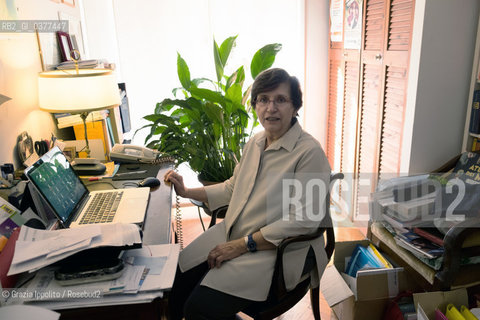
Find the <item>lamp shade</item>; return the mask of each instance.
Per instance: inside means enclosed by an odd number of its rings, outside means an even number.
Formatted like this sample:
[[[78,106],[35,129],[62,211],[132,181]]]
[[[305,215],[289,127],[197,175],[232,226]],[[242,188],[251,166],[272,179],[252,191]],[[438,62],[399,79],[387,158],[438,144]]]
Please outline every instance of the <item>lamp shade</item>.
[[[111,70],[105,69],[79,69],[78,72],[74,70],[58,70],[39,73],[38,79],[39,101],[39,105],[40,109],[50,112],[60,112],[79,113],[105,109],[113,107],[120,104],[120,98],[119,91],[115,76]]]

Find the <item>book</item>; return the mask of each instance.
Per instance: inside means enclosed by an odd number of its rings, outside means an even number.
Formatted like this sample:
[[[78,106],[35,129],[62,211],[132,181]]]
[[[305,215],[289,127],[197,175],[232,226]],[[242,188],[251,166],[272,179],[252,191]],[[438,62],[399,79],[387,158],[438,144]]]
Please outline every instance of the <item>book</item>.
[[[368,247],[368,250],[378,258],[385,268],[393,268],[393,267],[389,261],[381,254],[374,245],[370,243]]]
[[[408,232],[408,230],[405,226],[404,223],[398,220],[393,216],[390,215],[385,212],[386,213],[382,213],[382,217],[380,217],[384,220],[382,222],[383,224],[387,223],[391,227],[394,229],[395,233],[403,233]]]
[[[131,126],[129,108],[128,98],[126,90],[126,86],[125,83],[119,83],[118,85],[120,94],[121,102],[119,106],[121,121],[123,133],[127,133],[131,130]]]
[[[453,172],[453,176],[462,180],[471,185],[480,183],[480,153],[472,152],[464,152],[460,157],[455,166]]]
[[[60,129],[77,125],[83,125],[83,121],[81,118],[80,114],[60,113],[53,114],[57,121],[57,127]],[[88,122],[96,121],[105,119],[109,114],[109,110],[101,110],[90,112],[86,120]]]
[[[472,146],[471,151],[476,152],[476,151],[480,151],[480,142],[478,138],[476,137],[474,137],[472,142]]]
[[[422,181],[417,181],[399,186],[394,187],[393,191],[394,201],[399,202],[407,201],[423,197],[436,191],[436,187],[439,183],[435,181],[437,180],[432,180],[428,178]]]
[[[4,236],[7,238],[9,238],[15,229],[22,225],[25,221],[21,215],[21,211],[1,197],[0,196],[0,235]]]
[[[100,59],[92,59],[88,60],[81,60],[77,62],[78,64],[78,68],[81,69],[92,69],[96,68],[115,69],[115,65],[112,63],[107,62],[106,60]],[[75,63],[74,61],[65,61],[56,66],[56,69],[61,70],[67,70],[74,69],[76,68]]]
[[[350,261],[349,261],[346,269],[346,273],[352,277],[356,277],[357,271],[368,268],[385,268],[381,261],[366,248],[357,243],[357,245],[352,254]]]
[[[114,144],[122,144],[123,142],[123,131],[121,115],[120,109],[119,107],[115,107],[110,110],[109,116],[110,122],[112,129]]]
[[[469,132],[475,134],[479,134],[480,132],[480,90],[475,90],[473,94],[473,98],[471,112],[470,119]]]
[[[433,227],[432,228],[428,228],[414,227],[413,232],[426,239],[427,239],[440,246],[444,245],[443,237],[444,235],[437,229]]]
[[[443,255],[444,249],[428,240],[423,238],[412,232],[406,232],[408,233],[398,234],[394,236],[395,242],[401,247],[409,251],[413,254],[419,257],[423,257],[429,259],[434,259]]]
[[[436,196],[436,191],[417,198],[407,201],[396,202],[393,197],[379,200],[378,202],[382,208],[391,212],[395,212],[396,216],[401,218],[403,222],[404,221],[411,221],[423,216],[426,216],[432,212],[435,204]]]

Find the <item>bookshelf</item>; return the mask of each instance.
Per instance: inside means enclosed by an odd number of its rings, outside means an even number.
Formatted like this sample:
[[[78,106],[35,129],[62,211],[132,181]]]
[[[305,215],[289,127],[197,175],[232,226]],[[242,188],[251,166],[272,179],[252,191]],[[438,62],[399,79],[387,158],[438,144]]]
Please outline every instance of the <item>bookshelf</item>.
[[[469,92],[467,107],[464,134],[462,146],[462,152],[468,151],[472,151],[472,147],[474,143],[475,138],[480,140],[480,134],[474,134],[470,133],[470,121],[472,114],[472,107],[474,94],[475,90],[479,90],[480,88],[479,75],[480,47],[480,17],[479,19],[477,29],[477,33],[475,45],[474,60],[473,58],[472,71]]]

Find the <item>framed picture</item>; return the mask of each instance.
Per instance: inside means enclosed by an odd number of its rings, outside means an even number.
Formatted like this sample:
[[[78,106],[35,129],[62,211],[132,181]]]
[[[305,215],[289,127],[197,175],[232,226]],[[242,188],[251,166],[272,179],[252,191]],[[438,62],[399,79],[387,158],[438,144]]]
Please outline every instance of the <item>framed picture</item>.
[[[57,31],[56,33],[58,42],[60,49],[62,61],[67,61],[72,60],[70,54],[70,53],[73,48],[70,36],[68,33]]]
[[[73,50],[78,50],[80,54],[80,58],[83,59],[85,55],[84,43],[83,38],[82,27],[80,19],[65,12],[59,10],[58,14],[59,20],[68,21],[68,32],[70,36]]]
[[[75,0],[62,0],[62,4],[63,3],[72,7],[75,7]]]
[[[69,161],[73,161],[76,157],[76,147],[74,146],[70,146],[72,147],[65,147],[63,150],[63,152],[66,157]]]

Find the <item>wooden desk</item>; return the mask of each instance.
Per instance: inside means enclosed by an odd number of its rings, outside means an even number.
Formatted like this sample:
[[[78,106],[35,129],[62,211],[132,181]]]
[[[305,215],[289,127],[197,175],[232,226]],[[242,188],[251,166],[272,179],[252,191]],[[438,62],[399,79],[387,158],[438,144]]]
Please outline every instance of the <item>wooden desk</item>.
[[[163,177],[168,170],[173,169],[173,165],[162,164],[158,173],[157,177],[161,182],[160,186],[151,190],[148,204],[146,218],[143,227],[143,243],[148,245],[159,244],[167,244],[172,242],[171,217],[172,191],[172,187],[163,181]],[[112,185],[118,188],[129,188],[128,182],[139,182],[135,180],[121,180],[103,179],[96,183],[90,183],[86,185],[90,191],[99,190],[112,189]]]
[[[173,165],[169,165],[163,164],[158,172],[157,177],[161,182],[160,186],[151,190],[147,209],[147,213],[143,228],[143,243],[148,245],[159,244],[167,244],[172,242],[171,214],[172,192],[172,187],[164,183],[163,178],[165,174],[168,170],[173,168]],[[92,320],[97,319],[101,320],[134,319],[166,319],[166,300],[159,298],[155,298],[151,303],[139,303],[120,305],[102,306],[57,310],[61,315],[60,319],[87,319]],[[108,183],[88,184],[88,188],[92,190],[111,189],[112,187]],[[112,183],[116,188],[122,188],[123,184],[128,180],[113,181],[110,179],[104,179],[100,181]]]

